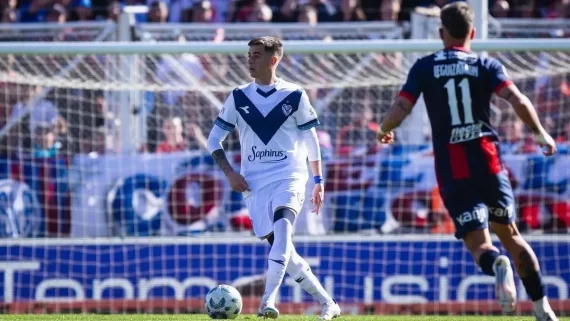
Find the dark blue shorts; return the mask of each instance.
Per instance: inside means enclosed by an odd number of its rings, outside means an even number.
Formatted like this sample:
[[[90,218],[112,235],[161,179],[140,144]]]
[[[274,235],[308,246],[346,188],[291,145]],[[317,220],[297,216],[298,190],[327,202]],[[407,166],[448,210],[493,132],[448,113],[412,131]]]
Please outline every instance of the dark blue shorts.
[[[485,175],[481,177],[473,177],[469,179],[457,180],[451,181],[440,186],[440,192],[445,206],[454,222],[456,229],[455,237],[461,239],[469,232],[480,229],[488,228],[488,221],[495,222],[502,224],[509,224],[515,220],[514,198],[507,172],[504,170],[495,175]]]

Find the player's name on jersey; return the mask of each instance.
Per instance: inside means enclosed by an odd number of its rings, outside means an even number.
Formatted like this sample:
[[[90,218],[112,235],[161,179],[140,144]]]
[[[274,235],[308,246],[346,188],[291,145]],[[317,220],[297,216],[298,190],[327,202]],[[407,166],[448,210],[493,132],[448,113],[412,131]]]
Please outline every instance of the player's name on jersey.
[[[435,78],[446,77],[450,77],[460,75],[467,75],[475,77],[478,77],[479,73],[479,69],[478,66],[472,65],[467,64],[463,62],[458,62],[451,64],[441,64],[435,65],[433,70]]]

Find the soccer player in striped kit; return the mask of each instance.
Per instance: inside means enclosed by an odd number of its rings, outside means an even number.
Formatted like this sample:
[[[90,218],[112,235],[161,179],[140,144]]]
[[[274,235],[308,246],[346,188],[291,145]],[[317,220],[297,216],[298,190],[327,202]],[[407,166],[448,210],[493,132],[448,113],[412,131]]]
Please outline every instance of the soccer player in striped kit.
[[[393,140],[392,130],[398,126],[412,109],[419,96],[423,94],[432,129],[435,166],[440,192],[445,205],[455,224],[457,238],[462,240],[485,275],[495,276],[496,295],[503,312],[513,312],[516,304],[516,288],[509,258],[503,254],[492,244],[489,229],[489,224],[507,251],[511,254],[518,273],[527,292],[533,303],[533,311],[537,321],[553,321],[557,319],[547,300],[537,258],[533,250],[520,234],[515,223],[515,213],[513,192],[499,154],[496,131],[490,125],[490,101],[493,93],[510,103],[521,120],[533,131],[537,143],[543,146],[545,155],[550,156],[556,152],[555,142],[542,126],[534,108],[528,98],[522,94],[509,78],[503,65],[496,59],[478,56],[470,51],[470,43],[476,33],[473,27],[474,11],[466,2],[455,2],[445,6],[441,11],[441,21],[440,36],[443,41],[445,48],[418,60],[409,71],[408,78],[394,104],[385,117],[378,135],[378,140],[385,143]]]

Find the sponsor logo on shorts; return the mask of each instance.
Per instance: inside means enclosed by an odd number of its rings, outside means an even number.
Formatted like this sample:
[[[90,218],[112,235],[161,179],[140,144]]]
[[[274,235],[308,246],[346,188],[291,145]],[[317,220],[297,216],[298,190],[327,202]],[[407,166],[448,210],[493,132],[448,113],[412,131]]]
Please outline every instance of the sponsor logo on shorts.
[[[506,217],[510,218],[513,217],[514,213],[514,205],[512,204],[504,208],[496,208],[490,207],[489,210],[489,215],[492,215],[496,217]]]
[[[284,151],[280,150],[270,150],[272,149],[264,150],[258,150],[257,146],[252,146],[252,152],[247,159],[251,162],[256,161],[260,163],[275,163],[280,162],[288,158]]]
[[[462,226],[469,222],[474,221],[484,222],[487,217],[487,213],[486,208],[480,208],[473,210],[473,212],[465,212],[460,215],[457,218],[458,223]]]

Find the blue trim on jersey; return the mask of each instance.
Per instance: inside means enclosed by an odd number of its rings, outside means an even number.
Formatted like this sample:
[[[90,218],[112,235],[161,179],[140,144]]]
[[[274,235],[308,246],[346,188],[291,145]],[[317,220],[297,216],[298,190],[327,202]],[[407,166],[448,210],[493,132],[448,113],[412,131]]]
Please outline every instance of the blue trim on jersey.
[[[219,117],[218,117],[214,120],[214,124],[227,131],[232,131],[235,127],[236,126],[232,124],[228,122],[227,122]]]
[[[266,146],[280,128],[292,114],[298,110],[302,94],[301,90],[294,91],[273,107],[271,111],[265,116],[263,115],[245,94],[241,89],[235,89],[233,95],[236,109],[242,118]],[[241,108],[243,107],[250,107],[248,108]]]
[[[266,98],[270,96],[278,90],[275,88],[272,89],[267,92],[262,91],[261,89],[257,88],[256,91],[257,93]]]
[[[303,131],[308,130],[312,128],[320,125],[321,124],[319,120],[316,118],[304,124],[300,125],[298,125],[298,129],[299,129]]]

